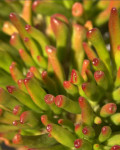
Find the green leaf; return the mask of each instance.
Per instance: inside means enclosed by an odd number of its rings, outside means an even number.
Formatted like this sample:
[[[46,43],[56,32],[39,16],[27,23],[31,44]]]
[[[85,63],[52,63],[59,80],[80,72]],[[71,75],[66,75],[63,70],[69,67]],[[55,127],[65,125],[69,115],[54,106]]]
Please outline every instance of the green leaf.
[[[66,8],[56,3],[42,2],[41,2],[35,7],[34,11],[37,13],[41,13],[39,14],[50,16],[56,13],[59,13],[64,15],[68,17],[70,16],[70,14]]]

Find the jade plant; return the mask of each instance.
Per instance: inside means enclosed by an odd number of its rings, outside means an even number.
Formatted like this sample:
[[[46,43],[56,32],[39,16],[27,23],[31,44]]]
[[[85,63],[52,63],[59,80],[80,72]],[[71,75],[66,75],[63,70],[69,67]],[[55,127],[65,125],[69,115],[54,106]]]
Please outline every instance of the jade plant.
[[[10,20],[7,18],[7,23],[3,20],[4,24],[3,31],[0,32],[0,104],[0,141],[4,141],[6,145],[17,147],[23,146],[29,150],[120,150],[120,64],[120,24],[119,9],[120,3],[117,1],[100,1],[98,2],[85,0],[83,1],[69,1],[65,0],[59,1],[55,0],[34,1],[35,2],[25,0],[25,3],[20,2],[20,11],[22,11],[22,15],[15,9],[15,13],[11,12],[9,16]],[[93,25],[100,26],[107,22],[108,21],[109,34],[108,38],[109,44],[105,41],[99,28],[93,28]],[[17,1],[11,3],[11,0],[6,0],[5,3],[11,4],[10,10],[16,7],[18,3]],[[91,10],[94,3],[95,8]],[[110,46],[110,50],[108,52],[108,46]],[[92,21],[87,21],[89,19]]]

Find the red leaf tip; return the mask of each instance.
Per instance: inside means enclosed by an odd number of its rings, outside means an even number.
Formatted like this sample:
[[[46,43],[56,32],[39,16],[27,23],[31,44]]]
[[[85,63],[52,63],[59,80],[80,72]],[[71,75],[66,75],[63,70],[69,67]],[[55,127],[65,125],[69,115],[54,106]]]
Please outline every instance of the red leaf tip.
[[[41,122],[44,124],[48,123],[47,122],[47,115],[42,115],[41,118]]]
[[[54,18],[56,22],[58,19],[60,22],[60,20],[65,22],[67,25],[69,23],[68,20],[64,15],[60,14],[54,14],[51,18],[51,24],[53,20],[54,22]]]
[[[25,81],[22,79],[20,79],[17,81],[18,85],[20,85]]]
[[[74,84],[76,81],[77,83],[77,77],[78,79],[77,74],[76,72],[73,68],[71,74],[71,78],[70,82]]]
[[[33,72],[37,69],[33,66],[31,67],[30,68],[30,72]]]
[[[59,107],[62,107],[63,103],[63,99],[62,95],[57,95],[59,96],[56,96],[55,100],[55,104]]]
[[[28,33],[30,31],[31,27],[32,26],[28,24],[26,26],[25,24],[25,29]]]
[[[19,53],[21,54],[25,51],[23,49],[19,49]]]
[[[48,137],[52,137],[52,136],[49,132]]]
[[[81,96],[82,97],[78,97],[80,98],[78,99],[80,107],[83,108],[85,107],[85,101],[86,99],[85,98]]]
[[[10,44],[13,45],[14,44],[16,39],[17,33],[13,33],[11,36],[10,40]]]
[[[110,114],[114,114],[116,112],[117,108],[116,104],[112,103],[109,103],[108,106],[108,110]]]
[[[47,76],[47,71],[43,71],[41,75],[42,79],[44,80]]]
[[[69,88],[71,86],[70,81],[64,81],[63,84],[64,88]]]
[[[57,123],[62,125],[63,123],[63,119],[59,119],[58,121],[59,122]]]
[[[82,133],[85,135],[87,135],[89,132],[87,127],[85,127],[82,129]]]
[[[30,80],[30,78],[25,78],[24,81],[25,86]]]
[[[34,76],[34,74],[33,73],[29,71],[26,76],[28,78],[33,78]]]
[[[41,57],[41,56],[37,56],[37,59],[40,63]]]
[[[19,144],[20,143],[22,139],[20,134],[16,134],[13,139],[12,142],[15,144]]]
[[[82,145],[82,139],[76,139],[74,142],[75,149],[76,147],[77,149],[81,147]]]
[[[15,63],[17,62],[12,62],[12,63],[9,68],[11,72],[14,68],[15,68],[17,64]]]
[[[18,125],[18,121],[16,119],[14,122],[13,120],[13,125],[16,126]]]
[[[94,28],[90,30],[87,32],[87,38],[90,38],[92,35],[97,29],[98,28]]]
[[[114,6],[111,10],[112,15],[113,14],[117,13],[117,10]]]
[[[52,125],[50,124],[48,124],[46,128],[48,132],[51,132],[52,130]]]
[[[104,72],[100,71],[96,71],[94,74],[94,77],[97,82],[100,78],[101,79],[104,75]]]
[[[24,42],[28,42],[29,40],[28,36],[27,38],[26,36],[24,39]]]
[[[120,145],[115,145],[113,146],[112,146],[111,150],[120,150]]]
[[[83,103],[85,99],[85,98],[81,96],[80,98],[79,96],[79,103]]]
[[[44,98],[45,102],[48,104],[53,104],[55,100],[55,97],[53,95],[49,94],[47,94]]]
[[[55,50],[57,49],[52,46],[46,46],[46,52],[49,54],[55,52],[53,51],[57,51]]]
[[[13,114],[16,115],[19,113],[20,107],[19,105],[18,105],[14,107],[13,110]]]
[[[94,66],[98,66],[99,62],[99,59],[98,58],[94,58],[92,61],[92,63]]]
[[[9,19],[16,19],[16,14],[14,13],[10,13],[9,17],[11,18]]]
[[[23,112],[20,116],[20,123],[22,124],[26,123],[26,122],[28,118],[29,113],[30,112],[27,111]]]
[[[51,18],[51,26],[53,31],[56,36],[57,36],[57,33],[60,32],[59,27],[64,23],[68,24],[68,20],[67,19],[64,15],[58,14],[54,14]]]
[[[106,135],[104,134],[106,134],[108,130],[108,126],[104,126],[104,128],[103,126],[101,130],[102,134]]]
[[[8,86],[6,87],[8,91],[8,92],[12,94],[15,90],[16,88],[13,86]]]
[[[75,131],[79,130],[80,126],[80,124],[76,124],[75,127]]]
[[[87,83],[83,83],[82,86],[82,90],[85,91],[87,86]]]
[[[34,1],[32,6],[32,10],[35,11],[36,7],[39,5],[40,1],[39,0],[35,0],[37,1]]]

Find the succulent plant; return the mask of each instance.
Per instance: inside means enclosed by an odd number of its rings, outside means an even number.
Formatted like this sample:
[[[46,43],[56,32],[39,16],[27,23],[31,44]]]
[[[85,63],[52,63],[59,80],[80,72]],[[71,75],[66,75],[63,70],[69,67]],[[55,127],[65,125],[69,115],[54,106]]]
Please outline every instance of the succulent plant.
[[[120,26],[119,9],[120,3],[117,1],[100,1],[98,2],[83,0],[83,6],[81,1],[69,1],[65,0],[59,1],[55,0],[34,1],[35,2],[25,0],[25,3],[20,3],[20,12],[23,6],[24,6],[21,17],[18,11],[13,9],[19,2],[6,0],[5,3],[10,3],[10,8],[17,13],[10,13],[10,19],[11,23],[3,19],[4,24],[3,31],[0,32],[1,37],[0,40],[0,111],[0,140],[5,142],[8,146],[18,147],[25,146],[26,149],[31,150],[105,150],[120,150],[120,92]],[[97,28],[93,28],[92,25],[101,26],[109,19],[109,34],[108,38],[110,46],[110,51],[108,51],[108,47],[102,36],[101,31]],[[9,13],[9,8],[5,15],[8,20],[7,14]],[[91,11],[93,3],[96,7]],[[31,6],[33,10],[33,14],[34,18],[32,18]],[[87,21],[89,19],[93,22]]]

